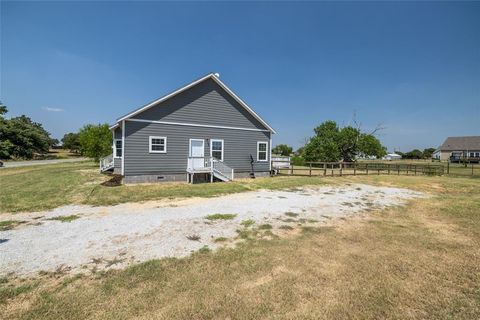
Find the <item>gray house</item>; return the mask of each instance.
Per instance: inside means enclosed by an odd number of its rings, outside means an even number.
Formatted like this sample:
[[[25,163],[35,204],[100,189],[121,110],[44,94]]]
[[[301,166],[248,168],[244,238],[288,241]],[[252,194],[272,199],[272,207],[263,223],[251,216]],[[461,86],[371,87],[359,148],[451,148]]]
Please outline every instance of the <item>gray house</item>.
[[[190,182],[202,180],[211,181],[218,180],[227,181],[243,177],[268,175],[271,169],[271,145],[273,128],[269,125],[219,79],[219,75],[211,73],[181,88],[119,118],[111,128],[114,139],[112,155],[101,160],[100,167],[102,171],[110,170],[123,176],[126,183],[169,181],[186,181]]]

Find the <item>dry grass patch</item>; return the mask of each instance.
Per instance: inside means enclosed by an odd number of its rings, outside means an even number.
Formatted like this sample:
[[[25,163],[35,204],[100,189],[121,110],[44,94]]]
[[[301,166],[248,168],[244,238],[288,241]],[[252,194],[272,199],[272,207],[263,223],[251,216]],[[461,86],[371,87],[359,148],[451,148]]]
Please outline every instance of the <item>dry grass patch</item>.
[[[347,319],[478,319],[480,314],[480,202],[480,191],[477,184],[468,179],[439,179],[426,177],[412,182],[401,179],[389,180],[395,187],[416,184],[416,190],[430,190],[434,197],[415,200],[405,207],[397,207],[371,213],[368,219],[357,219],[339,223],[335,226],[314,228],[295,237],[266,240],[255,238],[242,242],[235,248],[222,248],[214,252],[204,249],[187,258],[154,260],[133,266],[125,270],[108,272],[97,278],[80,279],[65,285],[44,289],[35,295],[27,292],[8,299],[6,308],[0,309],[0,318],[50,319],[71,318],[107,319],[132,318],[181,319]],[[444,189],[440,194],[428,188],[429,179],[441,184]],[[253,234],[256,230],[244,228],[238,231]],[[369,180],[352,179],[343,182],[360,181],[365,183]],[[29,304],[20,303],[28,298]],[[15,308],[16,302],[23,307]]]

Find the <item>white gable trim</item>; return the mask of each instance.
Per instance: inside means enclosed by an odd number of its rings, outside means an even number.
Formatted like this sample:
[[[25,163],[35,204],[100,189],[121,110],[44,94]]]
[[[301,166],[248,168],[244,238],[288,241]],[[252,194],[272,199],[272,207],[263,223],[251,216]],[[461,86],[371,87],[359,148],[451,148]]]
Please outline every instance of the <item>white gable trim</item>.
[[[117,120],[117,124],[136,115],[152,107],[157,104],[162,102],[190,88],[207,79],[211,78],[219,85],[256,119],[273,133],[276,133],[274,129],[270,126],[258,115],[242,100],[240,98],[212,73],[211,73],[199,79],[194,81],[187,85],[175,91],[152,102],[122,117]],[[109,128],[113,128],[117,125],[113,125],[113,126]]]

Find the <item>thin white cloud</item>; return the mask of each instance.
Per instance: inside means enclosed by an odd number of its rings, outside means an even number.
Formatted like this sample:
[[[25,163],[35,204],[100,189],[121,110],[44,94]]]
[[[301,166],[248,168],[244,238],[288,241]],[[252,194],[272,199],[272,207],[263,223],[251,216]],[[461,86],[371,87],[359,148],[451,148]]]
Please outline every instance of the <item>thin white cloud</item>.
[[[49,112],[62,112],[65,110],[60,108],[59,108],[43,107],[42,109]]]

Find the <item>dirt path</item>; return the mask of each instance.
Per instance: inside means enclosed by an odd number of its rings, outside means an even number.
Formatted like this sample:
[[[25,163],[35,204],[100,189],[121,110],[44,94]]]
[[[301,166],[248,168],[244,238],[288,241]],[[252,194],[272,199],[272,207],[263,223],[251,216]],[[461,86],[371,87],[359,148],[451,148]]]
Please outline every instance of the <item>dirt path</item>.
[[[214,241],[220,237],[232,239],[238,235],[236,230],[244,228],[240,222],[250,219],[256,222],[253,228],[263,224],[270,224],[275,234],[282,225],[323,225],[332,219],[360,213],[373,209],[402,204],[409,199],[422,197],[422,194],[411,190],[363,185],[351,185],[338,187],[305,188],[288,191],[259,191],[209,198],[127,204],[108,207],[68,206],[46,212],[28,213],[6,216],[2,216],[2,220],[14,219],[24,221],[13,229],[0,232],[0,274],[32,275],[40,271],[54,271],[60,269],[72,271],[86,271],[94,269],[115,268],[122,268],[132,263],[156,258],[185,256],[207,245],[211,250],[223,244]],[[237,215],[231,220],[207,220],[205,216],[218,213]],[[50,218],[74,215],[79,217],[68,223]]]

